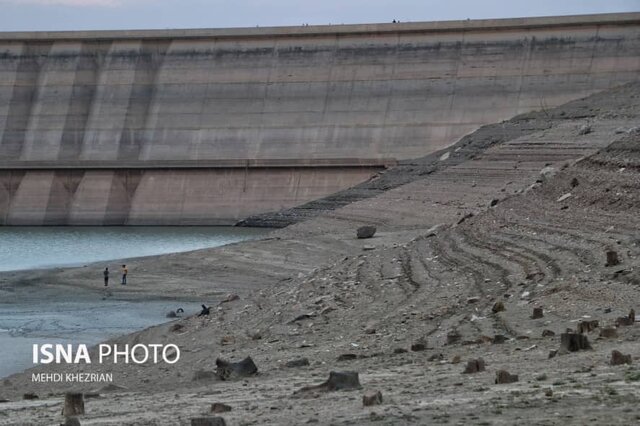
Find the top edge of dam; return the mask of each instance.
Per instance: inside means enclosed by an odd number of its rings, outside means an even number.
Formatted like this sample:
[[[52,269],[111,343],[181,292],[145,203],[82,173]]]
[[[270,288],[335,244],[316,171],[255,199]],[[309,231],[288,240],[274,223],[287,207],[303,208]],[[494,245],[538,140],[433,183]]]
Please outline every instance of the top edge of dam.
[[[551,16],[489,19],[478,19],[389,23],[311,25],[262,27],[171,29],[89,30],[75,31],[24,31],[0,32],[0,40],[30,41],[53,40],[102,40],[153,39],[252,38],[335,36],[343,36],[369,34],[402,33],[434,33],[468,31],[521,30],[538,28],[604,25],[631,25],[640,23],[640,11],[620,13]]]

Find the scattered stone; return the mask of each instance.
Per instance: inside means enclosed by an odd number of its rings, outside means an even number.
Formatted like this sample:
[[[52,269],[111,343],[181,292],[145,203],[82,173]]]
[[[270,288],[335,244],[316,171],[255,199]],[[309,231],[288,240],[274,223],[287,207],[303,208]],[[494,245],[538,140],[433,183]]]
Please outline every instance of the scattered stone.
[[[401,354],[409,352],[404,348],[395,348],[393,351],[394,354]]]
[[[383,400],[381,391],[368,391],[370,392],[366,392],[363,396],[363,406],[367,407],[368,406],[381,405]]]
[[[485,371],[485,361],[481,358],[477,358],[479,359],[473,359],[468,361],[465,369],[462,374],[472,374],[480,372]]]
[[[81,426],[81,424],[78,418],[76,417],[69,417],[67,418],[66,418],[64,423],[61,424],[61,426]]]
[[[427,360],[430,362],[440,361],[444,359],[444,358],[443,354],[439,353],[440,354],[434,354],[430,356]]]
[[[582,334],[590,332],[599,327],[599,321],[597,320],[592,320],[590,321],[581,321],[578,323],[577,332]]]
[[[378,322],[376,321],[369,321],[365,326],[364,333],[367,334],[375,334],[377,330]]]
[[[625,355],[620,352],[617,350],[613,350],[611,354],[611,357],[610,364],[614,366],[619,365],[627,364],[631,364],[632,363],[632,359],[631,355]]]
[[[472,213],[467,213],[460,219],[459,219],[457,223],[458,225],[461,224],[467,220],[473,217],[475,215]]]
[[[627,317],[620,317],[616,319],[615,324],[615,325],[619,327],[622,326],[630,326],[634,325],[635,321],[635,311],[632,309]]]
[[[223,345],[223,346],[235,344],[236,340],[234,336],[232,335],[226,335],[228,336],[223,336],[221,339],[221,345]]]
[[[221,301],[220,304],[227,303],[238,300],[241,298],[236,294],[228,294],[226,298]]]
[[[461,361],[461,356],[459,355],[455,355],[452,360],[451,363],[454,364],[459,364]]]
[[[492,207],[496,206],[499,202],[499,199],[492,199],[490,202],[489,206]]]
[[[533,311],[531,318],[534,319],[544,318],[543,308],[541,307],[535,307],[534,306]]]
[[[330,372],[329,378],[324,382],[318,385],[304,387],[293,393],[296,394],[317,391],[323,392],[343,390],[353,390],[362,389],[359,380],[359,376],[357,372],[352,372],[348,371],[346,372]]]
[[[592,349],[587,337],[585,335],[578,333],[562,333],[560,337],[561,337],[561,343],[560,343],[562,351],[574,352],[582,350],[587,350]]]
[[[299,367],[308,366],[310,365],[309,360],[306,358],[302,358],[298,359],[292,360],[286,362],[285,367],[290,368],[295,368]]]
[[[467,299],[467,304],[473,304],[477,303],[480,299],[479,297],[471,297]]]
[[[458,329],[454,329],[450,331],[449,331],[447,335],[447,344],[449,345],[458,343],[461,339],[462,336],[460,334],[457,330]]]
[[[549,354],[548,355],[548,359],[552,359],[553,358],[558,354],[558,350],[550,350]]]
[[[495,335],[493,338],[492,343],[495,344],[502,344],[508,340],[508,337],[507,337],[503,335]]]
[[[337,357],[337,361],[349,361],[354,360],[358,358],[357,354],[351,353],[345,353],[347,354],[342,354]]]
[[[411,345],[411,351],[417,352],[426,350],[427,348],[426,344],[421,342],[416,342]]]
[[[196,381],[205,380],[209,380],[213,379],[217,377],[216,373],[212,371],[202,370],[197,370],[194,374],[193,379],[191,380]]]
[[[360,239],[365,239],[372,238],[375,234],[377,230],[378,229],[374,226],[370,226],[366,225],[368,226],[362,226],[357,229],[357,238]]]
[[[492,310],[492,312],[495,313],[505,311],[505,307],[503,302],[502,301],[498,301],[493,305]]]
[[[571,187],[574,188],[578,186],[579,184],[579,182],[577,178],[575,177],[573,177],[570,182]]]
[[[232,407],[226,404],[217,402],[211,405],[211,407],[210,411],[213,413],[219,413],[228,412],[232,410]]]
[[[585,124],[581,126],[580,126],[578,130],[578,135],[584,135],[588,134],[592,132],[592,127],[589,125]]]
[[[548,397],[552,397],[553,395],[553,390],[551,388],[547,388],[545,391],[545,396]]]
[[[291,324],[300,321],[310,319],[315,315],[312,313],[304,313],[297,316],[292,320],[289,323]]]
[[[614,338],[618,337],[617,331],[615,328],[611,327],[605,327],[600,330],[600,332],[599,336],[603,338]]]
[[[635,322],[635,310],[633,309],[631,309],[628,316],[632,323]]]
[[[566,200],[572,196],[572,193],[567,193],[561,196],[557,199],[557,202],[561,202]]]
[[[612,308],[605,308],[604,311],[604,313],[610,313],[612,312]]]
[[[547,329],[546,329],[542,331],[542,337],[550,337],[555,336],[555,332],[551,330]]]
[[[37,394],[33,393],[26,393],[24,394],[23,395],[23,399],[26,400],[34,400],[39,399],[39,396]]]
[[[258,369],[250,356],[238,362],[230,362],[220,358],[216,359],[216,367],[217,365],[216,375],[222,380],[228,380],[240,377],[245,377],[257,374]]]
[[[548,379],[548,378],[547,374],[543,373],[539,375],[534,378],[538,381],[544,381]]]
[[[628,132],[627,131],[627,129],[623,127],[619,127],[614,130],[615,135],[616,134],[620,134]]]
[[[184,325],[180,324],[174,324],[170,327],[169,331],[172,332],[176,332],[180,331],[184,329]]]
[[[81,415],[85,414],[84,397],[82,393],[66,393],[65,398],[63,411],[63,415],[66,417]]]
[[[606,252],[606,262],[605,266],[608,267],[619,265],[620,263],[617,252],[613,250],[609,250],[607,251]]]
[[[191,426],[226,426],[226,423],[223,417],[199,417],[197,418],[191,418]]]
[[[362,248],[363,251],[368,251],[375,250],[376,248],[375,246],[369,245],[364,245]]]
[[[247,335],[250,339],[255,340],[261,340],[262,338],[262,334],[259,330],[257,331],[247,331]]]
[[[496,375],[495,384],[507,384],[517,382],[519,381],[518,375],[513,375],[509,373],[505,370],[497,370]]]

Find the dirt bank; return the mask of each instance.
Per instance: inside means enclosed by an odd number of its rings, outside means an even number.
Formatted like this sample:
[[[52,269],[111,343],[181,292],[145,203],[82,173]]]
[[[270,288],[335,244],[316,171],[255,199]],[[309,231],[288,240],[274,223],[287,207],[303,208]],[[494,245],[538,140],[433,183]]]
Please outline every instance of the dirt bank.
[[[239,294],[239,299],[218,305],[207,318],[190,317],[115,340],[119,343],[176,343],[183,351],[178,365],[111,365],[80,367],[72,371],[111,371],[119,389],[88,401],[83,424],[188,424],[191,417],[207,412],[212,402],[224,402],[234,408],[223,415],[229,424],[514,424],[636,424],[639,419],[638,325],[616,327],[614,337],[599,337],[601,330],[638,307],[640,299],[640,142],[640,84],[635,84],[482,129],[438,157],[413,163],[423,171],[401,177],[378,192],[323,212],[313,211],[312,218],[272,233],[267,239],[215,249],[130,261],[138,283],[125,291],[137,297],[190,295],[214,304],[225,293]],[[0,424],[30,423],[49,424],[60,420],[61,391],[96,390],[96,385],[32,384],[29,375],[16,375],[4,382],[0,396],[15,401],[1,404]],[[323,381],[330,371],[357,370],[364,388],[382,391],[383,405],[363,409],[362,391],[294,394],[296,389]],[[205,376],[216,369],[216,356],[237,360],[250,355],[259,367],[259,375],[227,383]],[[560,349],[560,334],[584,321],[598,320],[598,327],[586,334],[593,349],[548,358],[550,351]],[[88,267],[45,273],[48,285],[85,286],[98,269]],[[355,228],[364,223],[379,227],[374,239],[356,240]],[[613,366],[608,363],[612,349],[632,355],[632,365]],[[40,282],[43,272],[2,274],[5,283],[27,279]],[[476,374],[461,374],[469,360],[482,357],[487,369]],[[497,369],[519,375],[519,382],[494,385]],[[289,369],[284,362],[305,357],[311,365]],[[607,266],[606,251],[616,251],[620,264]],[[42,396],[38,401],[19,401],[26,391]],[[543,307],[543,318],[531,318],[535,307]],[[393,180],[393,169],[376,181]],[[498,301],[505,309],[492,312]]]

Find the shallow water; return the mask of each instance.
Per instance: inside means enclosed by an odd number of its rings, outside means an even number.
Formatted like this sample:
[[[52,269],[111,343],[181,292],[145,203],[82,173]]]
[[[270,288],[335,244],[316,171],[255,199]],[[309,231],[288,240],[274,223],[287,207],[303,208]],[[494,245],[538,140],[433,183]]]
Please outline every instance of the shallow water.
[[[269,230],[262,229],[229,227],[0,227],[0,271],[20,270],[62,266],[77,266],[97,261],[181,252],[210,247],[214,247],[245,240],[257,238],[266,234]]]

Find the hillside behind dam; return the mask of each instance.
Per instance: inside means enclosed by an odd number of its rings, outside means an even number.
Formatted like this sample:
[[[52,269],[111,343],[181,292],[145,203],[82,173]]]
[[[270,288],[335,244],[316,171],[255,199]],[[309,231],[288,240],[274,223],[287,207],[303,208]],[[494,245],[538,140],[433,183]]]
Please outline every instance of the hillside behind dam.
[[[0,225],[165,225],[232,224],[248,216],[277,211],[314,200],[366,181],[390,165],[438,152],[481,126],[534,110],[543,110],[637,79],[640,68],[640,13],[537,18],[388,24],[226,29],[22,33],[0,33]]]

